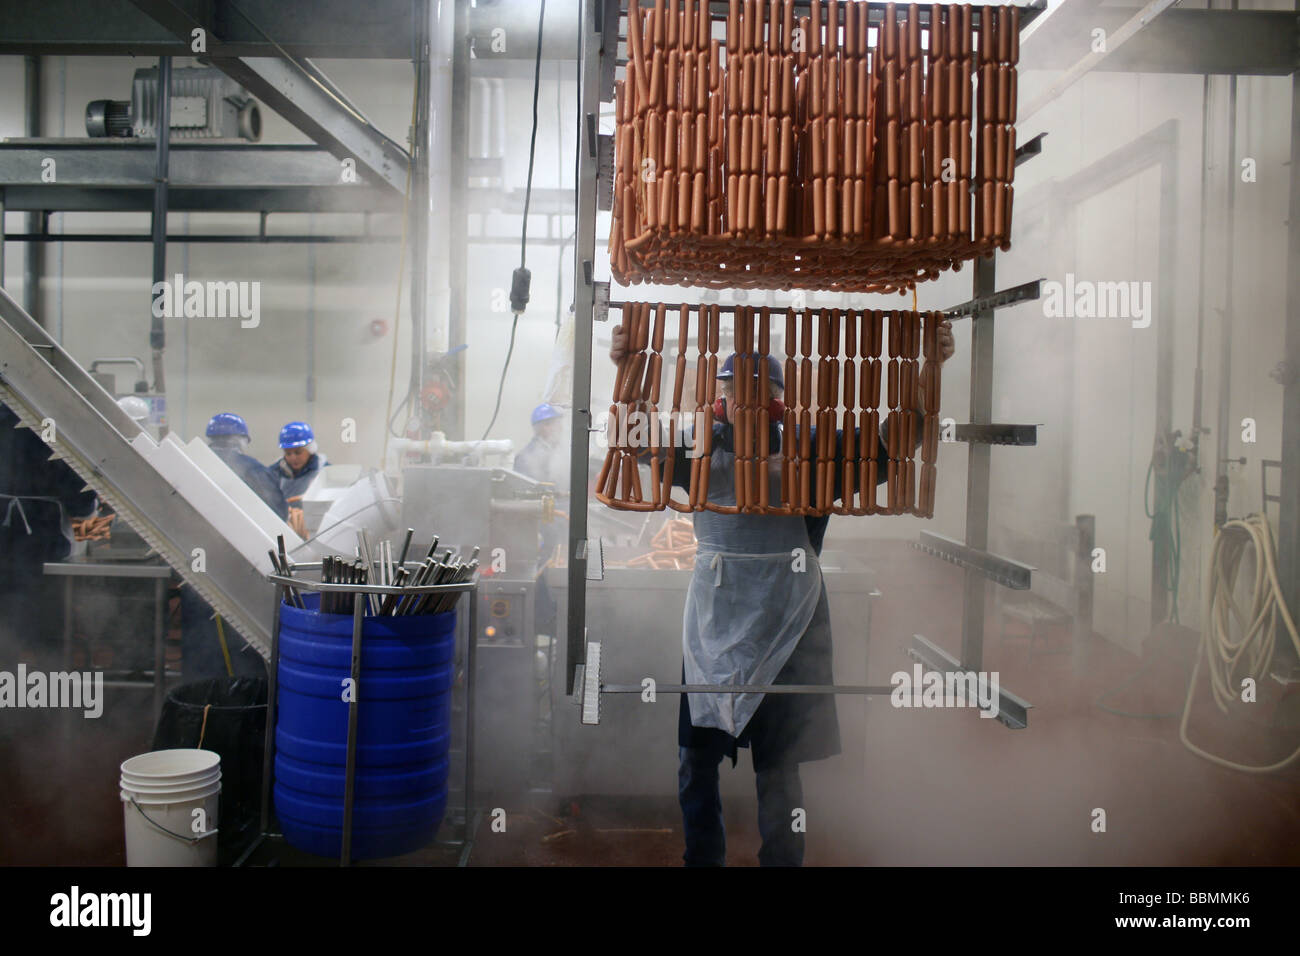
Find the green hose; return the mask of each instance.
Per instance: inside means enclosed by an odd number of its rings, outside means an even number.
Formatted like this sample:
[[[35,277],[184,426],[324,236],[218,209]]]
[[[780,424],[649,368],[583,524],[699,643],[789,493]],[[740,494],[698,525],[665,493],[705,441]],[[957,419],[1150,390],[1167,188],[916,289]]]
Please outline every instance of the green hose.
[[[1178,600],[1181,546],[1179,490],[1188,473],[1183,470],[1176,482],[1168,476],[1156,480],[1156,504],[1154,512],[1150,504],[1152,480],[1155,465],[1154,458],[1149,465],[1144,488],[1144,508],[1146,516],[1153,521],[1148,539],[1155,544],[1163,539],[1168,548],[1169,558],[1164,586],[1171,596],[1171,621],[1179,624]]]
[[[1178,601],[1181,549],[1179,490],[1188,473],[1185,469],[1180,469],[1180,476],[1176,483],[1167,476],[1157,480],[1155,511],[1151,506],[1151,489],[1155,463],[1154,457],[1149,465],[1144,488],[1144,509],[1147,517],[1153,521],[1148,539],[1154,543],[1164,538],[1168,548],[1169,556],[1165,588],[1171,594],[1171,613],[1168,620],[1179,624]],[[1121,684],[1104,692],[1093,701],[1094,705],[1107,712],[1121,716],[1145,719],[1165,719],[1180,716],[1182,711],[1159,713],[1135,713],[1111,707],[1103,702],[1135,683],[1154,664],[1154,655]]]

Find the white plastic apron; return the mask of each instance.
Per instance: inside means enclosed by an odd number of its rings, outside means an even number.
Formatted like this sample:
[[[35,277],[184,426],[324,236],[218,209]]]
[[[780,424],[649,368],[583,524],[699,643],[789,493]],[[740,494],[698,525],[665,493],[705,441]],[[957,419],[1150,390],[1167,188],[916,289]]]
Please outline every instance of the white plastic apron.
[[[801,516],[727,515],[704,511],[693,514],[698,547],[684,615],[683,652],[685,679],[688,684],[772,684],[810,624],[821,596],[822,577],[819,562],[808,538],[805,521]],[[691,694],[688,698],[692,725],[720,729],[738,738],[765,695],[748,694]],[[723,504],[734,504],[734,455],[715,446],[711,461],[710,500]],[[775,504],[779,502],[780,458],[768,461],[776,479],[771,484]]]

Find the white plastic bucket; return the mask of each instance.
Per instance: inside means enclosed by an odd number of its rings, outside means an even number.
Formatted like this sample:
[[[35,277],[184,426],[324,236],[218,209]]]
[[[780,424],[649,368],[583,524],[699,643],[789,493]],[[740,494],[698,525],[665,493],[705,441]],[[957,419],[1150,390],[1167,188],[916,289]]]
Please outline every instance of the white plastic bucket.
[[[217,832],[221,773],[219,754],[195,749],[175,749],[147,753],[128,759],[121,764],[120,797],[124,806],[127,865],[132,867],[155,866],[192,867],[217,865]]]

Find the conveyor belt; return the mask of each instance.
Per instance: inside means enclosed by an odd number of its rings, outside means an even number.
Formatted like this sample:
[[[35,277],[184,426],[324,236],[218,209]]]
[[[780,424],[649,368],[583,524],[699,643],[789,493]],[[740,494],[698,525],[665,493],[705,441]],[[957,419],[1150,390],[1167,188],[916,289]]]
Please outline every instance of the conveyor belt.
[[[269,655],[274,593],[263,577],[271,569],[268,558],[257,559],[252,544],[263,536],[272,541],[280,521],[259,501],[236,500],[209,477],[216,457],[197,467],[179,441],[155,442],[55,340],[0,288],[0,401],[12,409],[24,425],[40,432],[45,419],[54,422],[53,456],[64,461],[234,628],[266,659]],[[179,489],[160,472],[159,464],[188,478],[188,486]],[[201,564],[195,549],[202,549]]]

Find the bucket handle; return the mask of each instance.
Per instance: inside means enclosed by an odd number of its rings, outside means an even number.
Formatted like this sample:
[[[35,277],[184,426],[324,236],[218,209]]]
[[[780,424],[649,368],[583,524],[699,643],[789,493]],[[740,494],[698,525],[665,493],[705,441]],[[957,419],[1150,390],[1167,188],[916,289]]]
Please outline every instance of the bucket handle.
[[[162,826],[148,816],[137,802],[134,796],[130,796],[130,802],[145,820],[154,827],[164,833],[191,846],[197,845],[202,840],[217,834],[219,830],[213,829],[194,837],[189,837],[175,833]]]

